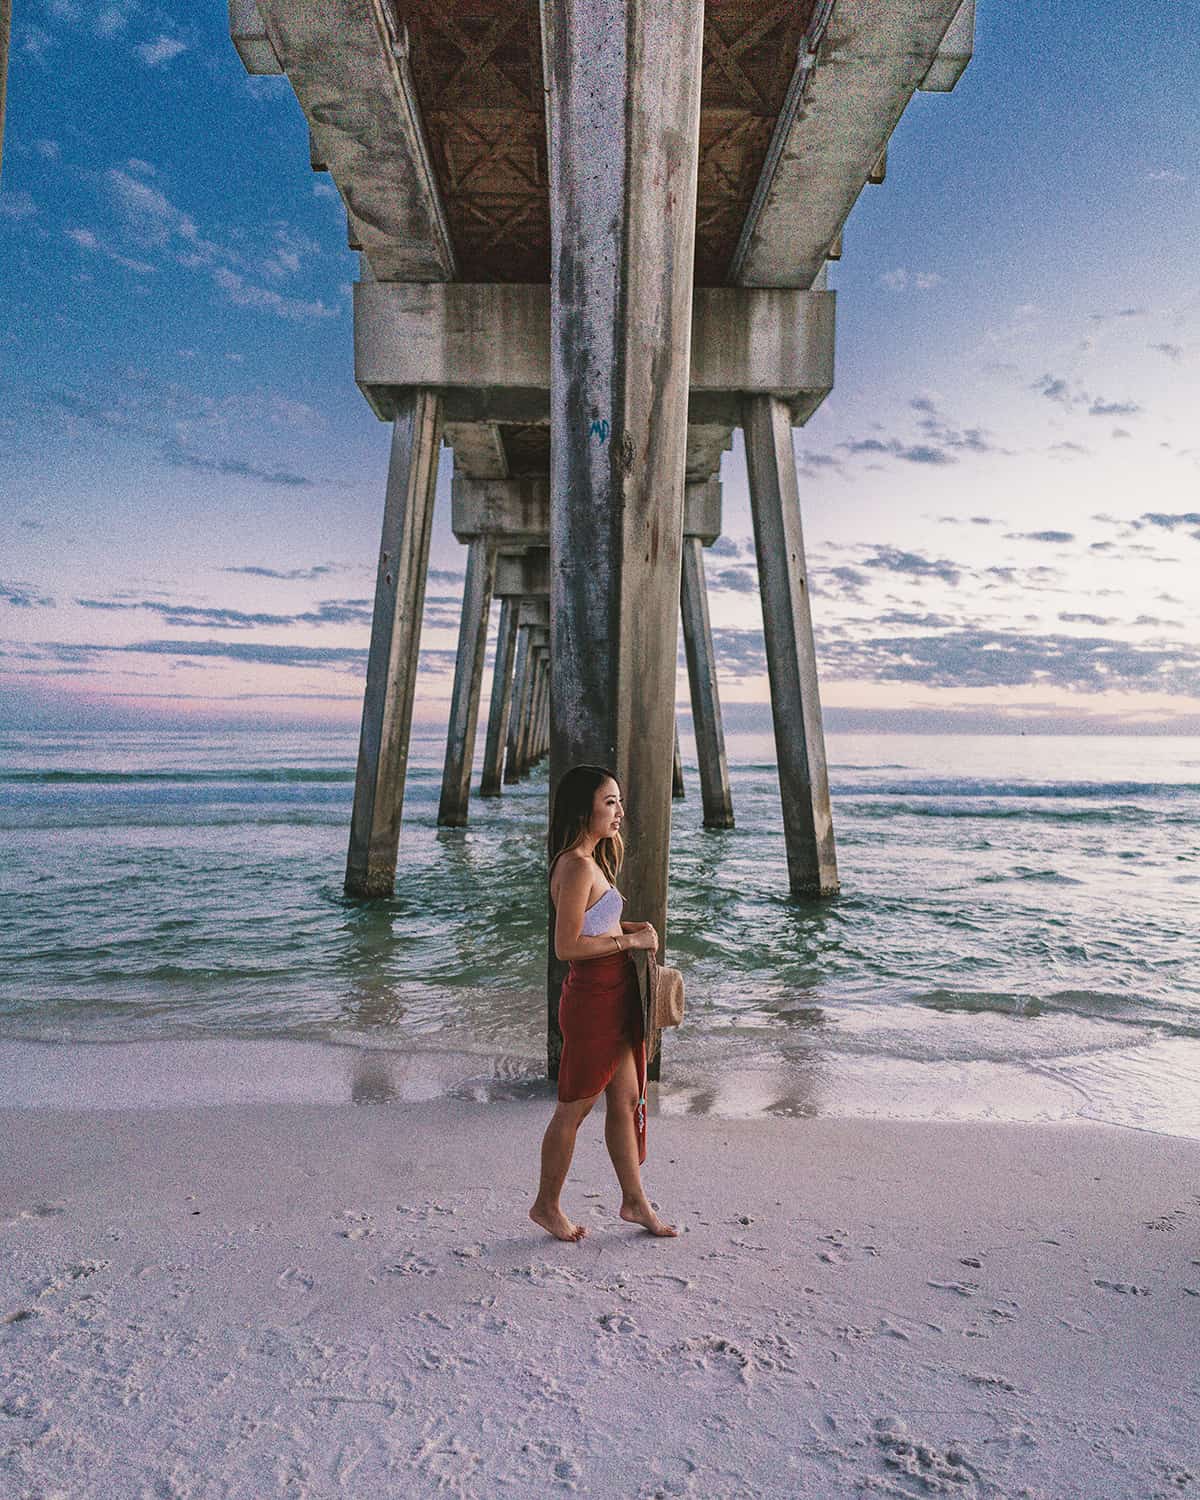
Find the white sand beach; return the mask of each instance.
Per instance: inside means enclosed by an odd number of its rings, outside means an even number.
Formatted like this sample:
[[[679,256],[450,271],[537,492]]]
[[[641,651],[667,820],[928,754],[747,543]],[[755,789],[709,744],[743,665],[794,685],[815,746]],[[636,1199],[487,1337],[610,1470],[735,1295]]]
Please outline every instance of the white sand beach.
[[[20,1500],[198,1500],[341,1496],[907,1496],[936,1494],[1052,1500],[1200,1495],[1200,1143],[1101,1126],[651,1117],[646,1182],[680,1236],[656,1241],[620,1221],[598,1113],[584,1125],[564,1205],[590,1230],[579,1246],[554,1242],[527,1220],[546,1100],[385,1104],[239,1103],[110,1109],[9,1109],[0,1113],[0,1494]]]

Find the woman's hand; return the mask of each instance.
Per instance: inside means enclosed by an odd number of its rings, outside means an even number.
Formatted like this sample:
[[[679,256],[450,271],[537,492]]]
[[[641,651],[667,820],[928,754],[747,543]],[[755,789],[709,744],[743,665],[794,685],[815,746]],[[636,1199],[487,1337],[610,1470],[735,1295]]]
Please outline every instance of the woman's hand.
[[[632,930],[628,931],[629,942],[627,946],[634,949],[643,949],[654,952],[658,947],[658,935],[650,922],[631,924]]]

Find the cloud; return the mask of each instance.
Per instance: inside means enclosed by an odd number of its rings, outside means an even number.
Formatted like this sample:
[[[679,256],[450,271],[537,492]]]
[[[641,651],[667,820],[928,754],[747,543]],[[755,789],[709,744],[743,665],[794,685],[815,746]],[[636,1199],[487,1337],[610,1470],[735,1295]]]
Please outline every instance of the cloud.
[[[1169,342],[1150,343],[1147,347],[1153,351],[1162,353],[1166,357],[1175,362],[1181,361],[1184,353],[1182,346]]]
[[[1028,540],[1040,542],[1059,543],[1069,543],[1075,540],[1075,533],[1056,530],[1045,530],[1036,532],[1026,533],[1013,532],[1005,533],[1005,539],[1014,540]]]
[[[74,602],[83,608],[109,612],[147,611],[156,614],[173,627],[241,630],[270,627],[369,625],[372,617],[373,601],[366,599],[339,599],[322,601],[314,609],[285,614],[264,612],[251,612],[229,607],[185,604],[149,598],[117,598],[107,599],[76,598]],[[427,606],[426,623],[433,625],[441,622],[431,616]]]
[[[1125,320],[1146,317],[1149,309],[1141,306],[1128,306],[1114,312],[1106,313],[1094,313],[1088,316],[1091,323],[1101,325],[1120,320]]]
[[[711,590],[744,593],[752,593],[758,590],[757,568],[752,564],[740,564],[707,572],[708,585]]]
[[[31,586],[20,583],[8,582],[0,580],[0,600],[15,607],[26,609],[44,607],[54,607],[54,599],[37,593]]]
[[[934,688],[961,688],[1037,686],[1092,693],[1115,690],[1159,693],[1191,697],[1200,696],[1200,648],[1189,645],[1142,645],[1104,637],[1073,636],[966,627],[932,635],[875,635],[862,639],[823,639],[818,652],[824,674],[828,679],[915,683]]]
[[[66,237],[84,252],[102,254],[123,267],[140,275],[155,274],[158,268],[147,262],[128,257],[114,250],[92,231],[81,227],[73,227],[64,231]]]
[[[110,39],[123,31],[136,7],[135,0],[118,0],[118,2],[105,6],[95,16],[92,23],[93,30],[99,38]]]
[[[1162,168],[1150,170],[1145,173],[1145,180],[1158,183],[1169,184],[1182,184],[1188,180],[1187,175],[1174,169]]]
[[[857,562],[857,567],[881,570],[919,578],[935,577],[954,587],[961,581],[962,570],[947,559],[930,559],[922,554],[882,545],[874,545]]]
[[[28,191],[24,190],[13,191],[5,190],[0,193],[0,215],[15,220],[23,220],[37,215],[39,211],[38,206]]]
[[[1110,416],[1132,416],[1141,413],[1142,408],[1139,404],[1132,402],[1108,402],[1097,399],[1091,403],[1088,409],[1089,415],[1105,417]]]
[[[335,571],[335,564],[319,564],[308,568],[285,570],[277,570],[259,566],[250,565],[224,568],[222,572],[288,581],[311,581]]]
[[[1117,623],[1115,617],[1105,617],[1089,613],[1060,612],[1057,618],[1064,623],[1084,623],[1102,627]]]
[[[1134,529],[1140,529],[1144,526],[1148,525],[1174,532],[1174,531],[1188,529],[1191,536],[1200,541],[1200,513],[1194,512],[1172,514],[1155,512],[1143,513],[1137,520],[1130,523]]]
[[[250,285],[238,274],[224,267],[216,267],[213,272],[213,280],[233,305],[269,311],[286,320],[299,321],[337,317],[337,310],[319,301],[307,301],[285,297],[275,291]]]
[[[35,152],[45,160],[58,160],[60,156],[60,147],[58,142],[52,139],[43,138],[37,140],[33,143]]]
[[[162,67],[187,50],[187,45],[176,38],[160,35],[156,40],[138,45],[134,49],[135,53],[148,67]]]
[[[174,468],[255,480],[269,484],[295,488],[313,487],[314,482],[311,478],[280,466],[266,467],[238,459],[205,457],[167,439],[161,446],[160,457],[163,462]]]
[[[890,291],[902,291],[912,289],[920,291],[929,290],[941,283],[942,277],[936,273],[926,272],[911,272],[906,268],[900,267],[882,273],[879,279],[881,285]]]

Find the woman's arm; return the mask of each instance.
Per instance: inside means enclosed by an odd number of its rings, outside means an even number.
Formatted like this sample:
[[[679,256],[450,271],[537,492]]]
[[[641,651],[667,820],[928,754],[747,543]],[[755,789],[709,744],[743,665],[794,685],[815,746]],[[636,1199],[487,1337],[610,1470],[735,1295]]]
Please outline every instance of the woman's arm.
[[[554,900],[556,917],[554,939],[555,956],[561,961],[594,958],[628,949],[648,946],[644,933],[630,933],[622,923],[623,935],[619,937],[614,934],[586,936],[581,933],[592,879],[591,871],[583,860],[567,855],[561,858],[556,872],[557,884]]]

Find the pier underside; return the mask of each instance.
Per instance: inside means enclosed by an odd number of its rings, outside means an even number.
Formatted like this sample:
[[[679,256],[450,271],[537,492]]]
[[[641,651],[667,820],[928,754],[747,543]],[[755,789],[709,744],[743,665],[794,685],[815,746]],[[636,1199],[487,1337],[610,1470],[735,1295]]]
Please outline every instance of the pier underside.
[[[432,478],[439,439],[454,449],[453,529],[469,555],[438,821],[466,824],[492,602],[500,608],[479,793],[494,798],[548,754],[550,788],[579,761],[612,765],[624,785],[630,815],[623,888],[629,913],[667,931],[667,869],[672,793],[680,794],[674,677],[682,616],[706,827],[734,825],[702,553],[721,534],[721,460],[738,425],[745,431],[791,894],[829,896],[839,889],[791,429],[809,419],[833,385],[835,295],[825,288],[825,263],[840,256],[843,224],[865,184],[884,180],[888,138],[916,89],[949,90],[970,58],[975,0],[229,0],[233,40],[251,72],[286,72],[309,122],[312,166],[330,173],[345,204],[350,245],[363,253],[354,302],[355,378],[375,413],[395,428],[346,884],[354,895],[388,894],[394,881],[427,557]],[[550,947],[547,1063],[556,1072],[559,970]]]

